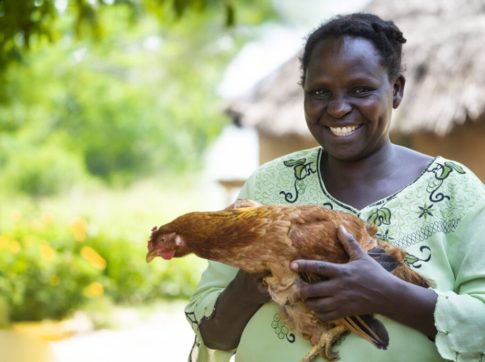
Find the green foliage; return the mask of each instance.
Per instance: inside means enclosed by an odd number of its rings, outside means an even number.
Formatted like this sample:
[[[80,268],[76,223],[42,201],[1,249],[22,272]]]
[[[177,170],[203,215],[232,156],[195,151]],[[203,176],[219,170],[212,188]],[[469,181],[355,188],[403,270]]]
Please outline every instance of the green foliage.
[[[248,19],[248,12],[252,16],[262,17],[272,16],[272,9],[269,1],[246,0],[244,4],[238,4],[238,10],[233,0],[98,0],[91,1],[85,0],[67,0],[63,1],[47,0],[0,0],[0,29],[2,36],[0,36],[0,74],[9,64],[21,60],[23,51],[30,48],[33,43],[46,39],[51,42],[63,37],[59,27],[59,23],[63,16],[69,15],[73,18],[68,33],[73,34],[78,38],[82,38],[89,34],[94,39],[101,39],[104,35],[105,26],[102,14],[105,9],[121,7],[129,13],[131,22],[134,23],[147,14],[153,15],[163,24],[171,25],[175,22],[180,22],[194,13],[200,16],[217,14],[219,24],[224,22],[226,27],[233,27],[236,23],[237,14],[241,13],[242,22]]]
[[[201,12],[184,11],[184,21],[162,25],[141,14],[134,26],[132,22],[134,2],[129,2],[133,6],[98,6],[95,16],[104,35],[95,41],[88,39],[77,42],[70,32],[77,19],[69,9],[57,23],[57,31],[64,36],[49,47],[37,45],[23,55],[23,64],[13,64],[4,72],[0,96],[0,174],[16,182],[9,182],[10,187],[34,196],[51,194],[62,191],[72,185],[71,178],[85,179],[79,173],[86,173],[117,185],[125,185],[136,179],[155,172],[170,173],[192,172],[201,166],[204,150],[218,134],[225,121],[215,89],[222,76],[220,70],[238,48],[242,39],[236,31],[223,33],[221,24],[214,21],[219,14],[205,10]],[[241,6],[240,15],[250,21],[258,21],[259,11]],[[52,161],[59,166],[53,171],[46,170],[43,163]],[[61,165],[65,166],[66,181],[57,176]],[[32,155],[32,149],[43,150],[40,155]],[[35,166],[30,170],[19,170],[24,165]],[[9,150],[22,149],[21,156]]]
[[[171,175],[185,173],[193,179],[206,148],[218,134],[225,121],[215,89],[222,76],[221,70],[248,36],[247,28],[227,30],[222,23],[252,24],[261,22],[271,14],[271,2],[251,0],[241,3],[219,0],[120,0],[108,1],[66,0],[67,9],[61,9],[62,1],[46,0],[0,0],[0,176],[0,194],[4,207],[0,209],[0,294],[7,307],[0,306],[0,322],[64,317],[83,306],[111,303],[142,303],[159,298],[189,297],[195,287],[203,262],[195,258],[185,258],[167,263],[160,260],[147,265],[145,240],[134,240],[134,223],[146,222],[146,214],[134,212],[133,200],[103,208],[103,191],[89,199],[80,190],[93,185],[83,181],[97,178],[111,184],[124,186],[146,175],[157,174],[164,187],[180,181]],[[176,214],[186,207],[180,191],[157,201],[152,190],[143,199],[143,211],[151,207],[154,223],[160,223],[160,204]],[[76,192],[64,194],[65,200],[54,217],[39,212],[39,205],[51,202],[56,194],[70,190],[75,185]],[[9,224],[5,216],[10,207],[25,208],[27,216],[16,215]],[[111,221],[100,222],[77,215],[92,215],[97,212],[109,215]],[[72,211],[82,202],[89,203],[82,214]],[[191,206],[202,193],[199,187],[189,199]],[[124,195],[129,191],[120,187],[117,192]],[[25,199],[22,193],[36,200]],[[129,215],[121,219],[122,211]]]
[[[174,260],[169,263],[157,260],[148,265],[145,260],[146,252],[146,244],[140,245],[133,243],[129,243],[125,240],[119,239],[110,239],[105,236],[99,235],[88,242],[107,262],[105,273],[106,278],[106,292],[115,303],[125,303],[138,304],[156,299],[161,297],[172,298],[188,297],[193,291],[200,276],[194,272],[193,264],[198,262],[192,257]]]
[[[82,305],[87,298],[82,289],[96,279],[96,271],[86,260],[72,253],[70,249],[63,244],[56,251],[45,238],[45,232],[33,233],[26,228],[12,230],[9,234],[1,235],[0,244],[2,251],[0,258],[0,293],[5,296],[9,305],[10,319],[14,321],[31,320],[39,320],[43,318],[60,318],[64,317]]]
[[[14,151],[8,150],[10,154],[2,172],[3,176],[2,181],[3,185],[9,189],[15,189],[21,192],[37,197],[53,195],[69,189],[81,180],[84,175],[84,170],[83,165],[80,159],[74,155],[68,153],[60,147],[44,145],[37,149],[28,145]]]
[[[86,220],[79,218],[66,225],[58,221],[51,215],[46,214],[40,219],[17,219],[11,228],[0,234],[0,292],[9,308],[1,308],[4,314],[8,311],[10,320],[15,321],[51,319],[61,319],[86,305],[107,299],[120,303],[139,304],[162,298],[175,298],[188,297],[194,290],[199,274],[194,272],[194,263],[201,262],[193,259],[169,263],[153,263],[148,265],[145,260],[146,244],[137,244],[130,240],[113,237],[101,232],[90,231],[90,224]]]
[[[22,49],[29,48],[33,37],[41,38],[45,37],[52,40],[54,33],[55,20],[57,16],[57,11],[53,1],[24,0],[20,1],[14,0],[2,0],[0,3],[0,27],[1,31],[0,42],[0,72],[2,72],[9,63],[20,60]]]
[[[2,296],[0,296],[0,329],[6,328],[9,324],[9,318],[8,305],[4,297]]]

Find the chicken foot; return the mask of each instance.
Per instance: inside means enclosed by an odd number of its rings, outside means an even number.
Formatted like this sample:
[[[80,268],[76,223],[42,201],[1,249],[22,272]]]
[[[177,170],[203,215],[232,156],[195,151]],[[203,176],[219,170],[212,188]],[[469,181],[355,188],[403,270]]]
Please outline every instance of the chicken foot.
[[[338,353],[332,351],[333,345],[341,338],[343,334],[347,333],[348,331],[346,327],[342,325],[338,325],[326,332],[321,335],[318,343],[312,347],[312,348],[304,357],[301,362],[311,362],[320,354],[328,361],[335,361],[339,359]]]

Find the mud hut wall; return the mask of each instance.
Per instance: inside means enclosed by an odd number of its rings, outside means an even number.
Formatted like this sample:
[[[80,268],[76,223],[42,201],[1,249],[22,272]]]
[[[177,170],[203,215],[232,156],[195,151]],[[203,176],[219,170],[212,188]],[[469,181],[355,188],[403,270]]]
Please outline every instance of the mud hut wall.
[[[310,137],[306,138],[293,135],[283,135],[278,137],[266,135],[258,131],[259,149],[259,163],[262,164],[271,160],[289,153],[308,148],[314,147],[318,145],[314,139]]]
[[[430,132],[419,132],[411,136],[411,147],[418,151],[429,154],[434,156],[438,155],[461,162],[475,172],[480,179],[485,183],[485,120],[478,122],[465,122],[464,124],[456,126],[450,133],[442,137]]]

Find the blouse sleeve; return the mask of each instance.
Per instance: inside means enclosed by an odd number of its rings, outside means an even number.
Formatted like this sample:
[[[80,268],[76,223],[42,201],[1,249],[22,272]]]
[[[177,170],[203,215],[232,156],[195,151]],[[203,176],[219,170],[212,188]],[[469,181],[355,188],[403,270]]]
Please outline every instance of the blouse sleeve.
[[[456,237],[451,239],[448,246],[448,255],[455,277],[454,287],[452,291],[437,291],[438,297],[434,318],[437,330],[436,343],[438,350],[442,357],[455,361],[485,361],[485,204],[470,216],[463,219],[460,226],[455,233]]]
[[[185,314],[195,333],[195,340],[189,359],[192,362],[228,362],[232,354],[232,351],[227,351],[213,350],[205,346],[199,330],[199,324],[204,318],[208,318],[213,314],[217,299],[226,286],[232,281],[237,273],[237,269],[218,262],[209,262],[207,268],[202,275],[200,282],[196,290],[185,309]]]
[[[205,346],[199,330],[199,324],[205,318],[209,318],[214,311],[218,297],[236,275],[239,269],[217,262],[209,261],[208,266],[203,273],[198,286],[185,309],[185,314],[195,333],[195,341],[191,351],[189,361],[192,362],[228,362],[234,351],[213,350]],[[248,187],[252,182],[250,179],[243,187],[237,198],[249,198]]]

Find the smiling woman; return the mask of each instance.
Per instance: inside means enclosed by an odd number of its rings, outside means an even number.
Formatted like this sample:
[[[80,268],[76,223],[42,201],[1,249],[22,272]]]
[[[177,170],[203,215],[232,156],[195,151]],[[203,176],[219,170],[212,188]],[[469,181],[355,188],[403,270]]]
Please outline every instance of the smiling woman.
[[[318,43],[311,52],[310,62],[306,70],[303,86],[305,115],[309,129],[316,140],[326,148],[327,152],[337,158],[353,160],[363,158],[390,142],[388,135],[392,106],[397,107],[401,99],[405,80],[401,75],[391,80],[381,62],[381,58],[375,46],[367,39],[351,37],[325,39]]]
[[[302,85],[304,93],[304,108],[307,125],[320,147],[289,154],[263,165],[247,181],[239,196],[266,204],[313,204],[353,214],[378,228],[377,238],[401,247],[406,251],[406,263],[436,284],[431,289],[398,280],[364,252],[347,248],[350,262],[339,264],[310,260],[296,260],[291,264],[299,273],[312,273],[318,281],[313,283],[300,282],[299,296],[321,321],[331,322],[344,317],[373,313],[378,314],[389,333],[389,347],[383,351],[350,335],[343,338],[337,349],[343,361],[369,360],[374,361],[481,361],[485,353],[485,303],[485,266],[481,259],[485,251],[485,190],[481,181],[464,166],[441,157],[432,157],[392,143],[388,135],[393,110],[399,106],[404,95],[405,81],[401,66],[401,46],[406,41],[397,26],[374,15],[358,13],[336,18],[318,28],[308,38],[302,58]],[[273,302],[269,302],[262,291],[260,277],[217,263],[210,263],[185,311],[197,335],[191,359],[198,361],[227,359],[234,353],[237,362],[254,361],[297,361],[309,347],[304,338],[288,327]],[[352,235],[339,235],[342,245],[352,245]]]

